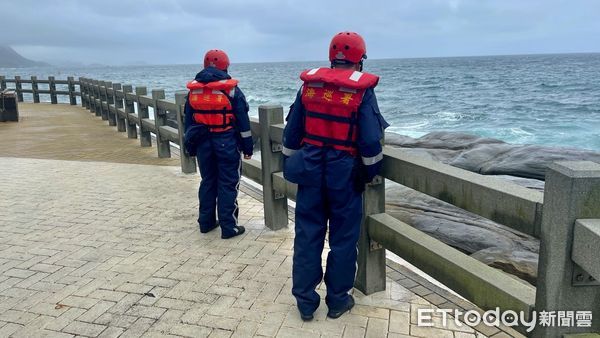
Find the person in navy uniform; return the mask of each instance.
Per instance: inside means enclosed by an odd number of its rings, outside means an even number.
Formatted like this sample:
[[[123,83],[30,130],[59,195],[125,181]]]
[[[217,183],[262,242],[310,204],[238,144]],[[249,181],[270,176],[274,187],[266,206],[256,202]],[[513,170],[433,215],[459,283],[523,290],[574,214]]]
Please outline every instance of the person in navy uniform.
[[[304,83],[290,109],[283,137],[284,175],[287,180],[298,184],[295,218],[295,233],[293,263],[293,291],[301,317],[305,321],[313,319],[313,314],[320,304],[320,298],[315,289],[323,278],[321,259],[328,223],[330,251],[324,276],[327,292],[325,300],[328,307],[327,317],[337,318],[354,306],[354,299],[349,293],[353,286],[356,272],[357,249],[362,213],[362,194],[366,183],[370,182],[379,172],[383,157],[381,142],[384,129],[389,126],[380,113],[374,91],[379,79],[376,75],[362,72],[363,61],[366,57],[366,46],[362,36],[353,32],[342,32],[335,35],[330,43],[329,54],[332,68],[318,68],[304,71],[300,76]]]
[[[253,151],[253,144],[248,113],[249,107],[244,95],[237,85],[239,80],[232,79],[227,72],[230,63],[227,54],[221,50],[209,50],[204,57],[204,69],[196,75],[195,79],[188,83],[189,94],[185,106],[185,147],[189,154],[196,156],[202,178],[199,189],[199,215],[198,222],[201,233],[206,233],[221,226],[221,238],[226,239],[245,233],[245,228],[237,224],[238,207],[237,198],[241,174],[241,159],[240,148],[246,159],[250,159]],[[218,212],[218,222],[215,216]]]

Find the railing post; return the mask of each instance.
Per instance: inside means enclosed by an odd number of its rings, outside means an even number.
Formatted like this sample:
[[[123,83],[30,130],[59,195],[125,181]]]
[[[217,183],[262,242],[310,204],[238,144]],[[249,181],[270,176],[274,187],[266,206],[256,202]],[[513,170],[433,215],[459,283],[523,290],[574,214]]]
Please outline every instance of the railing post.
[[[22,88],[21,77],[19,76],[15,76],[15,89],[17,94],[17,98],[18,102],[23,102],[23,97]]]
[[[143,124],[142,120],[149,118],[149,111],[147,106],[140,103],[140,97],[147,95],[147,88],[138,86],[136,88],[138,115],[139,120],[140,140],[140,145],[143,147],[149,147],[152,145],[151,140],[151,132],[144,130]]]
[[[94,90],[94,80],[90,78],[86,79],[86,88],[88,100],[88,103],[90,112],[94,112],[94,99],[95,101],[94,95],[95,97]]]
[[[85,82],[86,102],[86,108],[91,112],[93,112],[93,98],[92,83],[92,79],[88,78],[85,78]]]
[[[554,312],[556,318],[557,311],[575,311],[575,322],[567,327],[560,325],[543,326],[538,324],[532,337],[561,337],[566,333],[600,332],[600,283],[589,278],[588,274],[570,258],[573,247],[574,227],[576,219],[600,219],[600,164],[586,161],[560,162],[550,165],[546,173],[546,177],[542,221],[535,311]],[[577,327],[577,311],[589,311],[591,323],[591,327]]]
[[[79,77],[79,86],[80,96],[81,106],[85,108],[89,109],[89,106],[87,100],[88,99],[87,94],[87,82],[86,84],[87,79],[82,77]]]
[[[68,82],[68,88],[70,105],[77,105],[75,90],[74,77],[69,77],[67,78]]]
[[[107,121],[109,120],[108,103],[108,97],[107,88],[108,82],[104,81],[102,81],[101,80],[99,89],[100,91],[99,98],[100,96],[100,104],[101,114],[102,120]],[[106,105],[106,110],[105,107],[105,103]]]
[[[81,96],[81,106],[84,108],[89,109],[87,102],[87,94],[86,81],[87,81],[85,77],[79,77],[79,93]]]
[[[114,100],[115,114],[117,126],[117,131],[120,132],[125,132],[126,130],[125,117],[124,117],[119,114],[119,110],[123,110],[123,99],[119,95],[117,92],[122,90],[121,89],[122,87],[120,83],[115,83],[117,84],[113,84],[113,96]]]
[[[264,216],[266,226],[272,230],[277,230],[286,227],[288,223],[288,212],[287,199],[285,195],[276,193],[273,188],[274,188],[272,176],[273,173],[282,171],[283,167],[283,158],[281,152],[281,145],[274,144],[270,138],[270,129],[271,125],[283,123],[283,108],[279,105],[261,105],[259,108],[259,113],[261,148],[261,157],[263,190]]]
[[[195,157],[189,155],[184,145],[185,126],[184,125],[184,113],[185,115],[184,106],[186,101],[187,93],[186,91],[180,91],[175,93],[175,102],[177,106],[176,116],[177,116],[178,131],[180,151],[180,155],[182,172],[187,174],[196,172],[196,164]]]
[[[99,116],[100,116],[100,111],[97,109],[98,105],[97,103],[98,99],[98,95],[97,91],[98,85],[98,80],[91,80],[90,83],[90,107],[91,107],[90,111],[94,113],[94,115]]]
[[[49,83],[49,87],[51,102],[51,104],[57,104],[57,100],[56,87],[55,78],[54,76],[50,76],[48,77]]]
[[[37,76],[31,76],[31,84],[33,100],[34,103],[40,103],[39,90],[37,80]]]
[[[101,81],[97,80],[94,80],[93,84],[94,104],[94,111],[96,116],[101,117],[102,117],[102,113],[101,104],[102,101],[101,96],[100,85],[101,87]]]
[[[133,139],[137,138],[137,130],[135,122],[129,119],[129,114],[134,114],[135,112],[134,101],[127,98],[127,94],[133,92],[133,88],[132,85],[123,85],[123,90],[125,98],[124,99],[124,103],[126,125],[127,130],[128,138],[133,138]]]
[[[0,76],[0,90],[2,90],[6,89],[6,80],[5,76]]]
[[[113,97],[114,93],[112,92],[113,86],[112,82],[108,81],[110,82],[105,82],[105,90],[104,88],[107,109],[106,110],[107,119],[109,123],[109,126],[116,126],[116,112],[112,111],[111,110],[111,106],[114,102],[114,98]]]
[[[92,88],[92,79],[88,78],[85,78],[84,83],[86,95],[86,108],[91,112],[92,112],[93,106],[92,99],[93,95]]]
[[[100,92],[99,85],[100,81],[98,80],[93,80],[92,82],[93,102],[92,100],[93,106],[93,111],[95,115],[99,117],[102,116],[101,105]]]
[[[160,89],[152,90],[152,97],[154,100],[154,117],[156,129],[156,140],[158,156],[160,158],[171,158],[170,145],[169,140],[161,135],[160,127],[166,125],[167,121],[167,112],[158,108],[158,100],[165,99],[165,94],[164,90]]]
[[[361,232],[358,243],[357,273],[355,283],[356,288],[366,295],[385,290],[386,286],[386,260],[385,249],[371,239],[368,233],[368,216],[371,215],[385,212],[385,180],[380,176],[376,176],[372,182],[366,185],[365,191],[363,194],[363,217],[361,227]]]

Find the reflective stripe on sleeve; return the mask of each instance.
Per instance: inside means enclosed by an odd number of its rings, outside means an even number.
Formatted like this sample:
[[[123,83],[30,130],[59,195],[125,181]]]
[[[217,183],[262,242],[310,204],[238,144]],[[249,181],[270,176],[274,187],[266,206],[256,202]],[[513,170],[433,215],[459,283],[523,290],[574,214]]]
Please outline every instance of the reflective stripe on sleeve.
[[[247,138],[252,136],[251,130],[247,130],[249,131],[240,132],[242,138]]]
[[[371,165],[375,164],[383,159],[383,152],[380,152],[380,153],[372,157],[362,157],[362,161],[364,165]]]
[[[284,146],[283,145],[282,150],[283,155],[288,156],[290,156],[294,154],[297,150],[293,149],[287,148]]]

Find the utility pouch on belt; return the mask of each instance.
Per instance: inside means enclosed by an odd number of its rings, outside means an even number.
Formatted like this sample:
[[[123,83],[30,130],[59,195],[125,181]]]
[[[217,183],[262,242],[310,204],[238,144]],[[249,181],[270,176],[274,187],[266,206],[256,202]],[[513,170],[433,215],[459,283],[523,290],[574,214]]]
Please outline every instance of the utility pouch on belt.
[[[191,127],[186,132],[184,136],[184,146],[186,150],[190,156],[196,156],[196,150],[199,144],[207,140],[210,136],[210,131],[208,126],[202,125],[195,125]]]

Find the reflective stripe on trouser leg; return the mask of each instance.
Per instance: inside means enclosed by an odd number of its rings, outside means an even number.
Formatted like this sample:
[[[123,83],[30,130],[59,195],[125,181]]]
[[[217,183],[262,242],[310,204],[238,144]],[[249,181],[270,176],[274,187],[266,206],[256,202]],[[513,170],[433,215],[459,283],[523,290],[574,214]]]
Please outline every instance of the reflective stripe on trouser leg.
[[[197,156],[198,166],[200,170],[201,178],[198,195],[199,201],[199,215],[198,222],[202,230],[203,229],[209,229],[214,226],[216,219],[217,181],[218,177],[215,152],[214,154],[210,140],[205,141],[200,143],[197,148]]]
[[[237,224],[236,209],[237,211],[237,197],[240,180],[241,154],[238,149],[237,140],[232,131],[231,133],[225,133],[214,139],[213,146],[220,150],[216,152],[218,171],[218,187],[217,210],[221,228],[224,235],[232,235],[236,233],[234,228]]]
[[[312,314],[320,304],[320,298],[315,289],[321,281],[323,276],[321,257],[325,240],[326,228],[327,223],[324,203],[321,188],[298,185],[295,215],[295,230],[293,264],[293,279],[292,294],[295,296],[299,310],[304,314]]]
[[[242,159],[241,152],[240,153],[240,157],[238,163],[238,182],[236,186],[236,190],[234,206],[235,206],[232,216],[233,217],[235,221],[235,225],[237,225],[238,224],[239,206],[238,202],[237,197],[239,193],[239,188],[241,180],[241,174],[242,162],[241,157]]]
[[[326,302],[329,307],[334,309],[338,309],[344,306],[348,300],[348,292],[352,289],[356,273],[357,245],[360,233],[360,227],[362,215],[362,194],[356,192],[350,183],[345,189],[327,191],[330,209],[329,230],[329,241],[330,251],[327,258],[326,273],[324,278],[327,288]]]

